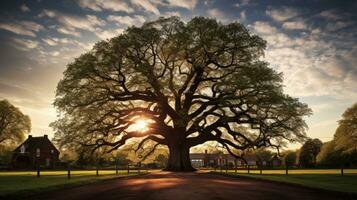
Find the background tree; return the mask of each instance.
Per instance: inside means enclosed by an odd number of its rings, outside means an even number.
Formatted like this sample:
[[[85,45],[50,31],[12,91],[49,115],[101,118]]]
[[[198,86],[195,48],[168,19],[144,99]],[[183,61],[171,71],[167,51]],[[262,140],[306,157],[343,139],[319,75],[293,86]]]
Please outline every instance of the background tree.
[[[296,163],[297,159],[297,152],[295,151],[290,151],[292,150],[284,152],[283,161],[284,161],[283,163],[288,166],[292,166],[296,165],[297,161]]]
[[[253,155],[255,154],[258,159],[261,163],[261,165],[264,161],[266,162],[270,161],[273,155],[274,154],[270,151],[266,149],[262,148],[258,149],[253,152],[252,151]]]
[[[133,138],[142,139],[137,146],[144,158],[149,155],[160,145],[166,145],[169,150],[169,157],[166,169],[173,171],[193,171],[189,157],[190,148],[208,141],[217,141],[230,153],[238,158],[241,156],[232,150],[243,150],[269,146],[278,148],[285,142],[305,140],[305,123],[302,117],[312,112],[306,105],[283,93],[282,75],[269,68],[267,63],[260,60],[267,43],[258,36],[252,34],[242,25],[238,23],[222,24],[213,19],[197,17],[185,24],[176,17],[170,17],[147,23],[140,27],[130,27],[122,34],[110,40],[98,42],[91,51],[82,55],[68,65],[63,78],[58,84],[55,105],[61,113],[60,119],[53,123],[57,138],[64,141],[64,145],[78,144],[93,147],[93,150],[106,146],[110,148],[109,152],[117,149]]]
[[[344,152],[355,151],[357,148],[357,103],[355,103],[343,113],[342,118],[339,122],[339,126],[336,130],[334,137],[334,139],[336,146],[336,150],[340,150]]]
[[[314,167],[316,164],[316,158],[321,149],[323,143],[318,139],[308,139],[301,148],[300,150],[299,159],[299,164],[303,167]]]
[[[163,154],[160,154],[156,156],[154,160],[154,162],[158,164],[159,167],[165,167],[167,163],[168,159],[168,156]]]
[[[25,137],[25,135],[29,133],[31,129],[31,125],[30,118],[26,115],[25,115],[16,107],[12,105],[9,101],[5,100],[0,100],[0,145],[4,145],[5,142],[8,145],[13,145],[23,141]]]
[[[320,152],[317,157],[317,163],[322,166],[335,167],[340,167],[341,165],[341,152],[335,150],[335,146],[336,146],[335,142],[333,140],[323,144],[323,145]]]
[[[340,167],[341,165],[348,166],[357,166],[357,102],[343,113],[342,118],[339,122],[339,126],[336,130],[333,140],[324,144],[321,151],[318,156],[318,163],[322,165],[333,167]]]
[[[116,162],[119,162],[117,163],[121,166],[125,166],[132,162],[129,158],[128,153],[129,152],[118,152],[115,154],[115,158],[114,158]]]

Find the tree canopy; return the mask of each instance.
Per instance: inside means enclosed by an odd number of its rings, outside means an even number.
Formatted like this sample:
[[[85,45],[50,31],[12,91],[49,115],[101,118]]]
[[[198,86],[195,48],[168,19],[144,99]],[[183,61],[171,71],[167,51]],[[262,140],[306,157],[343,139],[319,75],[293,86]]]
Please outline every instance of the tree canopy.
[[[316,138],[317,139],[308,139],[303,145],[300,150],[299,157],[299,164],[303,167],[314,167],[316,164],[316,158],[319,153],[321,149],[323,144],[320,140]]]
[[[0,100],[0,144],[5,144],[3,143],[12,144],[16,144],[24,140],[25,136],[25,134],[29,133],[31,129],[31,122],[29,117],[21,112],[20,109],[12,105],[9,101],[5,100]]]
[[[253,34],[238,22],[223,24],[213,19],[197,17],[186,23],[174,16],[146,23],[141,27],[130,27],[120,35],[109,40],[98,42],[91,51],[83,54],[68,65],[63,78],[58,85],[54,104],[61,113],[60,118],[52,124],[56,131],[56,137],[62,145],[80,144],[96,148],[109,147],[108,152],[117,149],[133,138],[142,139],[137,146],[144,156],[148,155],[159,145],[166,145],[169,149],[168,170],[192,170],[189,158],[189,148],[210,141],[217,141],[230,153],[239,158],[239,152],[248,149],[269,146],[278,148],[286,142],[305,140],[305,124],[303,117],[312,113],[308,106],[283,93],[282,75],[268,67],[268,63],[261,60],[267,43],[258,36]],[[137,125],[139,120],[146,120],[146,125],[139,130],[132,127]]]
[[[346,165],[352,165],[357,166],[357,103],[355,103],[342,114],[342,118],[339,122],[339,125],[335,132],[333,140],[324,144],[318,156],[318,162],[323,165],[335,166]]]
[[[339,122],[339,126],[336,131],[334,137],[334,139],[336,143],[336,148],[337,150],[348,151],[346,152],[351,151],[356,149],[357,147],[357,103],[355,103],[343,113],[342,118]]]

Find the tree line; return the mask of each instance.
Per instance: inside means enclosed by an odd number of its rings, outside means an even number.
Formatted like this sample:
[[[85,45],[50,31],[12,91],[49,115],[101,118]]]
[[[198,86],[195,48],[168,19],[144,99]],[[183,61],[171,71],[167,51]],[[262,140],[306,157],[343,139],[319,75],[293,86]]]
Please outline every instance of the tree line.
[[[295,165],[302,167],[308,168],[315,167],[328,167],[332,168],[347,167],[357,167],[357,103],[356,103],[349,108],[342,114],[342,119],[338,121],[338,126],[335,132],[334,136],[332,140],[324,143],[318,139],[308,139],[299,150],[287,152],[284,158],[288,162],[290,166]]]

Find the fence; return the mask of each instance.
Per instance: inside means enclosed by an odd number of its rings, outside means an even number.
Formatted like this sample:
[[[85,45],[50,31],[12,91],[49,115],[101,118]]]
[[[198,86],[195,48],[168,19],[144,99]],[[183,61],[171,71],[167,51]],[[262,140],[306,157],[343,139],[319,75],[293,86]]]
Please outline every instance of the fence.
[[[332,174],[339,174],[342,176],[344,176],[347,170],[347,173],[357,173],[357,169],[353,168],[346,168],[342,167],[339,169],[314,168],[312,169],[285,167],[281,167],[275,168],[271,167],[267,167],[253,166],[247,165],[245,166],[234,167],[220,166],[215,167],[212,169],[216,172],[225,173],[234,173],[239,174],[237,173],[248,174],[282,174],[289,175],[290,173],[297,174],[312,174],[316,173],[325,174],[323,173]]]
[[[133,173],[139,173],[137,174],[144,173],[148,173],[148,169],[147,165],[135,164],[130,164],[123,166],[115,165],[115,167],[107,167],[103,168],[98,165],[94,168],[90,169],[85,169],[88,171],[93,171],[93,174],[94,172],[96,176],[99,176],[101,171],[106,171],[110,170],[112,171],[114,170],[116,175],[119,175],[119,171],[124,171],[128,174]],[[70,179],[71,179],[73,169],[72,169],[70,164],[68,162],[66,172],[67,170],[67,178]],[[36,175],[37,177],[41,177],[41,171],[42,171],[40,166],[37,166],[36,171]]]

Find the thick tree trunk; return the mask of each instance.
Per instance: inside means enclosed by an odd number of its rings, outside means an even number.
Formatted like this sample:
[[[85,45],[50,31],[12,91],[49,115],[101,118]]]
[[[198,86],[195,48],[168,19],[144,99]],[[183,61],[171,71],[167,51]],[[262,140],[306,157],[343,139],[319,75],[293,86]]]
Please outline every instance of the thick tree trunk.
[[[194,171],[197,170],[192,167],[189,155],[189,147],[187,147],[183,145],[179,145],[175,144],[177,145],[169,145],[169,157],[167,165],[165,169],[165,171]]]

